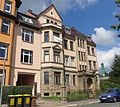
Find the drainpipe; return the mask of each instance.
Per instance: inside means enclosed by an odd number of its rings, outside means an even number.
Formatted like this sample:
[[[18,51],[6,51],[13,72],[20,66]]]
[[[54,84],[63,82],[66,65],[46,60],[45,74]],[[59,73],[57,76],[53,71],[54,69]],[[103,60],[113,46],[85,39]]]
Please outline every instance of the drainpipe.
[[[64,101],[66,101],[66,87],[65,83],[66,79],[65,71],[64,58],[64,47],[63,42],[64,44],[63,40],[64,42],[64,35],[61,37],[63,37],[62,42],[62,46],[63,58],[63,80],[62,93],[61,99]]]

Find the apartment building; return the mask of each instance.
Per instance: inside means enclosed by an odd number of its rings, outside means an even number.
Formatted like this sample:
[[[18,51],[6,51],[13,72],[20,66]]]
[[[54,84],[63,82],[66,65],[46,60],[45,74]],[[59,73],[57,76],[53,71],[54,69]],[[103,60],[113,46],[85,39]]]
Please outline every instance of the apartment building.
[[[21,1],[19,0],[0,0],[0,83],[1,85],[3,74],[5,78],[4,82],[6,86],[7,85],[11,84],[10,83],[11,73],[12,72],[11,69],[12,54],[13,46],[14,31],[16,18],[17,9],[18,9],[21,3]]]
[[[21,85],[29,85],[33,86],[33,95],[40,95],[41,97],[46,96],[58,96],[65,97],[66,93],[74,92],[78,92],[91,90],[94,92],[99,89],[99,76],[97,63],[96,52],[96,45],[91,38],[80,32],[74,28],[72,28],[63,24],[63,20],[53,4],[51,5],[43,11],[38,14],[33,13],[32,10],[28,10],[25,14],[15,11],[20,6],[21,2],[18,0],[17,1],[11,0],[13,4],[17,6],[14,6],[7,5],[7,10],[8,12],[8,6],[13,13],[9,13],[10,17],[6,16],[7,12],[5,12],[3,2],[2,2],[2,10],[0,10],[5,16],[0,16],[0,23],[2,26],[4,34],[1,29],[0,39],[0,69],[3,69],[4,63],[5,61],[6,84],[16,85],[20,86]],[[7,57],[6,61],[3,60],[5,56],[5,50],[7,53]],[[9,23],[5,20],[9,19],[10,21]],[[9,37],[6,33],[10,33]],[[8,44],[4,46],[3,43]],[[4,20],[4,17],[8,17]],[[5,0],[4,3],[7,1]]]
[[[14,41],[13,54],[12,65],[11,82],[12,82],[11,84],[20,86],[23,85],[29,85],[33,86],[33,95],[37,95],[35,94],[40,93],[40,88],[37,87],[40,87],[40,79],[41,61],[41,33],[39,29],[40,28],[38,23],[35,18],[29,16],[19,12],[18,11],[17,16],[19,24],[16,24],[15,27],[15,31],[14,36],[15,34]]]

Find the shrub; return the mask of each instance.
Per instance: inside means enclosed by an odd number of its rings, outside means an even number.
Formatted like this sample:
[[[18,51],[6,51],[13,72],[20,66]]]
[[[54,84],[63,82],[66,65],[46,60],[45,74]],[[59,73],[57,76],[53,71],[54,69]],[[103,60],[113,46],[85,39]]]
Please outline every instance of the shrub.
[[[9,95],[23,94],[32,94],[32,86],[5,86],[3,87],[2,98],[2,104],[7,104],[9,99],[8,96]]]
[[[4,103],[4,104],[8,102],[8,95],[13,95],[14,93],[14,86],[4,86],[2,92],[2,103]]]
[[[88,95],[89,94],[85,93],[81,92],[83,93],[73,93],[67,94],[67,101],[71,102],[72,101],[77,101],[81,100],[88,99]]]
[[[32,86],[15,86],[14,89],[14,95],[19,94],[32,94]]]

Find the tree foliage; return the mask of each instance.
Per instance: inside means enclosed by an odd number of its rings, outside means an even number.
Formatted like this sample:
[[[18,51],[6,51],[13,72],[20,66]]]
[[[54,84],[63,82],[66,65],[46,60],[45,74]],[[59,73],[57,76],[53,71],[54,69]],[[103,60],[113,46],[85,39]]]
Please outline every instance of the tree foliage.
[[[118,30],[120,29],[120,24],[115,24],[117,25],[112,25],[111,28]],[[115,0],[115,2],[118,8],[120,7],[120,0]],[[120,20],[120,14],[119,13],[115,15],[115,18],[117,18],[119,22]]]
[[[115,55],[114,60],[113,58],[113,62],[111,66],[111,71],[109,75],[110,77],[110,81],[114,83],[119,85],[120,83],[120,55]]]

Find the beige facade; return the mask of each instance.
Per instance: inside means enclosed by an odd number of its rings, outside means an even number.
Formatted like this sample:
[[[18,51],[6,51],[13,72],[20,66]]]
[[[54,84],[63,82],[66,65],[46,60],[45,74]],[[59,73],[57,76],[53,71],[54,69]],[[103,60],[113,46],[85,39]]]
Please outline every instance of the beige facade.
[[[13,57],[12,61],[13,71],[14,74],[11,74],[13,77],[11,81],[11,82],[13,81],[12,85],[32,85],[33,87],[33,94],[39,94],[40,92],[40,79],[41,63],[41,36],[39,31],[32,29],[28,27],[17,25],[15,27],[15,34],[13,52]],[[30,42],[23,40],[23,29],[25,29],[29,30],[33,32],[33,40],[34,41]],[[32,60],[31,62],[27,61],[27,57],[24,55],[29,55],[29,53],[26,53],[28,52],[31,51],[32,53],[32,55],[28,57],[31,57],[30,61],[31,60]],[[23,50],[27,51],[22,57],[22,50]],[[23,57],[23,61],[22,59]]]
[[[91,38],[81,33],[74,28],[71,28],[67,26],[63,25],[63,21],[59,14],[54,6],[55,5],[50,5],[48,8],[43,11],[38,15],[34,14],[30,11],[26,12],[26,15],[21,13],[19,13],[19,24],[16,24],[15,28],[15,32],[13,52],[12,67],[12,71],[13,71],[11,75],[13,78],[11,78],[11,84],[16,85],[32,85],[33,87],[33,94],[38,94],[42,96],[40,97],[47,96],[58,96],[65,97],[66,92],[67,93],[73,92],[90,91],[94,92],[98,90],[99,90],[99,76],[97,63],[96,52],[96,44],[93,42]]]

